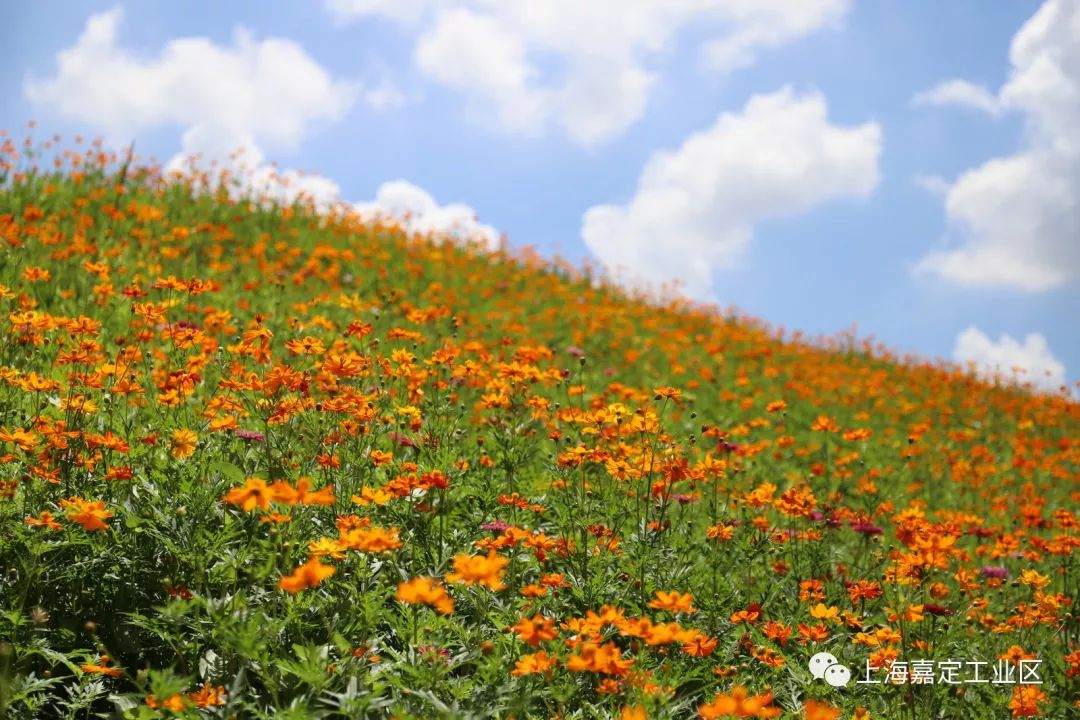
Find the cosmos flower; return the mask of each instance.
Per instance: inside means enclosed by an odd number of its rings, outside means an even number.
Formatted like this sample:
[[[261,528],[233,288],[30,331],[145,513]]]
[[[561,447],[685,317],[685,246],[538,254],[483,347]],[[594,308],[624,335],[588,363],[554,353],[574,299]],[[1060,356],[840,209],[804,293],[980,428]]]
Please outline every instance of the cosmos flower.
[[[280,588],[294,594],[306,589],[316,587],[324,580],[335,574],[336,570],[333,566],[322,564],[317,557],[311,557],[303,565],[299,566],[289,575],[283,576],[279,582]]]

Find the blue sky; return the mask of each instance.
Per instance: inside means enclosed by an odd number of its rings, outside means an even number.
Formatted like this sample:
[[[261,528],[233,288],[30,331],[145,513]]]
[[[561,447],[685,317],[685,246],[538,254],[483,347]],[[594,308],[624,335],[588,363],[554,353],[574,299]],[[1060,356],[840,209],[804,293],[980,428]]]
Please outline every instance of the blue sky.
[[[19,137],[31,117],[48,133],[102,135],[118,145],[134,137],[140,150],[166,163],[196,149],[210,155],[243,143],[255,161],[317,172],[329,181],[308,186],[312,193],[389,212],[408,210],[420,228],[507,234],[510,243],[616,268],[628,279],[681,280],[693,296],[736,307],[775,325],[826,335],[852,327],[898,350],[1001,367],[1026,365],[1045,388],[1080,377],[1080,208],[1080,148],[1066,128],[1080,126],[1080,0],[1008,1],[686,0],[625,2],[396,0],[330,0],[320,3],[104,2],[11,3],[0,36],[7,62],[0,64],[0,125]]]

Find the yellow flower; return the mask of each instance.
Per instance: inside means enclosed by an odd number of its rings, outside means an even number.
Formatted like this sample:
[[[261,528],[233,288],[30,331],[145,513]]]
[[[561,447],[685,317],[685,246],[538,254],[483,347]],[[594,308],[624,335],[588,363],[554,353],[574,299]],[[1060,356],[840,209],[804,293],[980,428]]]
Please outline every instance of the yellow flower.
[[[171,451],[173,456],[181,459],[189,457],[194,454],[198,437],[196,433],[190,430],[184,429],[178,429],[173,432],[171,444]]]

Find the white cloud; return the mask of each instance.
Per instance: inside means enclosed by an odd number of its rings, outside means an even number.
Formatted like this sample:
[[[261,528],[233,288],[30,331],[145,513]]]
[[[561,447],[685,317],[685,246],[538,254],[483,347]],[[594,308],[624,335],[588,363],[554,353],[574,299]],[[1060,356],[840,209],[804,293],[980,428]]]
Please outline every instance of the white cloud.
[[[954,79],[942,82],[927,90],[916,94],[911,103],[916,106],[935,106],[958,105],[969,107],[992,114],[998,114],[1002,108],[996,96],[983,86],[960,79]]]
[[[1026,129],[1021,150],[1011,156],[994,158],[962,174],[949,188],[944,201],[954,243],[927,254],[916,267],[917,272],[934,274],[961,285],[1013,288],[1031,292],[1046,291],[1080,279],[1080,150],[1080,45],[1080,0],[1047,0],[1016,34],[1010,48],[1011,72],[1008,80],[998,93],[996,101],[1003,110],[1023,113]]]
[[[912,179],[915,185],[929,193],[944,198],[950,187],[950,183],[940,176],[931,174],[916,174]]]
[[[274,165],[266,162],[264,155],[248,133],[231,133],[211,125],[201,124],[188,129],[182,136],[181,149],[165,166],[164,172],[196,177],[204,173],[216,176],[219,171],[227,171],[232,182],[231,189],[235,195],[259,198],[288,204],[305,199],[321,210],[327,210],[340,202],[340,187],[332,180],[316,175],[302,173],[294,169],[280,170]]]
[[[389,111],[402,107],[410,101],[398,86],[388,79],[384,78],[379,84],[366,88],[363,92],[363,98],[366,105],[377,111]]]
[[[981,375],[989,379],[997,378],[1022,383],[1031,383],[1034,388],[1053,392],[1059,390],[1066,383],[1066,368],[1052,353],[1044,336],[1038,333],[1028,334],[1022,343],[1003,333],[996,342],[976,327],[969,327],[957,336],[952,357],[958,362],[970,365]]]
[[[817,93],[797,96],[787,87],[773,94],[753,96],[741,112],[721,114],[713,126],[687,138],[677,151],[654,153],[639,178],[636,193],[627,205],[597,205],[584,214],[582,228],[583,241],[610,271],[626,271],[632,278],[657,283],[680,281],[686,294],[708,300],[713,270],[736,265],[751,239],[755,223],[765,218],[798,213],[835,198],[868,196],[878,184],[882,129],[875,123],[844,127],[829,123],[825,98]]]
[[[821,28],[839,25],[846,14],[849,4],[846,0],[819,0],[795,2],[788,0],[728,0],[715,5],[721,6],[728,25],[728,33],[707,43],[704,48],[704,55],[709,65],[721,71],[729,71],[750,65],[754,62],[758,51],[779,46],[812,33]]]
[[[142,129],[163,125],[216,127],[231,135],[248,134],[257,141],[290,148],[302,142],[313,122],[340,120],[352,103],[358,88],[350,83],[335,80],[297,44],[289,40],[270,38],[258,41],[248,32],[239,28],[231,46],[220,46],[201,36],[170,40],[155,57],[143,57],[117,46],[117,30],[123,12],[117,8],[91,17],[76,43],[57,54],[57,74],[47,78],[28,78],[23,89],[33,103],[98,127],[114,140],[125,142]]]
[[[248,31],[237,29],[232,45],[220,46],[201,36],[169,40],[156,55],[142,56],[118,46],[117,36],[123,10],[116,8],[90,17],[79,39],[57,55],[57,71],[52,77],[27,79],[23,90],[32,102],[99,128],[116,144],[126,144],[143,129],[164,126],[182,127],[180,150],[165,166],[166,171],[187,171],[196,167],[202,171],[227,169],[237,182],[235,190],[290,203],[302,196],[324,209],[339,201],[340,188],[334,181],[290,169],[280,170],[265,161],[262,145],[290,149],[300,145],[316,123],[340,120],[358,97],[375,110],[389,110],[402,104],[406,98],[388,78],[371,87],[335,79],[295,42],[274,37],[258,41]]]
[[[414,55],[418,67],[432,79],[465,95],[473,115],[488,117],[509,131],[533,134],[556,128],[581,145],[592,145],[615,137],[641,117],[657,79],[656,67],[682,31],[692,29],[709,33],[700,51],[712,70],[727,72],[753,63],[759,51],[799,39],[824,27],[836,25],[845,15],[851,0],[543,0],[411,0],[406,10],[385,0],[327,0],[328,9],[339,19],[384,16],[420,28]]]
[[[512,130],[537,131],[543,118],[543,93],[530,88],[530,77],[536,73],[527,63],[525,43],[521,37],[504,31],[495,18],[463,9],[454,9],[441,15],[435,27],[418,42],[415,53],[417,65],[436,81],[470,95],[491,98],[501,122]]]
[[[473,208],[461,203],[438,204],[427,191],[405,180],[396,180],[382,184],[371,202],[349,203],[342,199],[340,186],[331,179],[292,170],[280,170],[266,161],[262,153],[249,137],[225,135],[196,126],[183,135],[183,149],[166,166],[165,170],[193,176],[210,170],[228,170],[236,194],[290,204],[299,199],[309,201],[320,211],[338,210],[357,214],[363,221],[394,220],[407,232],[438,239],[448,237],[456,241],[476,242],[492,250],[500,248],[502,237],[492,226],[480,223]]]
[[[324,0],[324,5],[334,18],[340,22],[344,23],[361,18],[382,16],[397,21],[412,21],[418,19],[428,4],[428,0]]]
[[[501,236],[493,227],[479,222],[474,210],[467,205],[456,203],[439,205],[430,194],[421,188],[405,180],[397,180],[381,184],[373,202],[359,203],[354,206],[355,211],[364,219],[392,218],[398,221],[406,231],[435,238],[446,237],[480,243],[493,251],[501,245]]]

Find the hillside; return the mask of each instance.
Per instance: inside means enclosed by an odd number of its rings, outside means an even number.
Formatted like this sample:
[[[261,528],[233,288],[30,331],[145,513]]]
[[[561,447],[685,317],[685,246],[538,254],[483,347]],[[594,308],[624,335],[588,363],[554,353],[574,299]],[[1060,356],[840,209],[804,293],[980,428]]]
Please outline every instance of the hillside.
[[[1080,542],[1080,406],[1070,399],[985,383],[953,366],[905,358],[853,337],[821,342],[681,301],[636,296],[525,251],[492,253],[448,239],[409,237],[394,224],[206,193],[91,149],[38,170],[8,142],[0,198],[0,568],[0,713],[15,717],[618,717],[995,718],[1036,714],[1061,719],[1080,708],[1080,581],[1075,559]],[[896,680],[901,663],[961,661],[962,682],[861,684],[854,679]],[[843,689],[811,676],[810,659],[822,651],[852,670]],[[971,683],[969,661],[1018,672],[1012,683]],[[1021,659],[1043,684],[1019,684]]]

